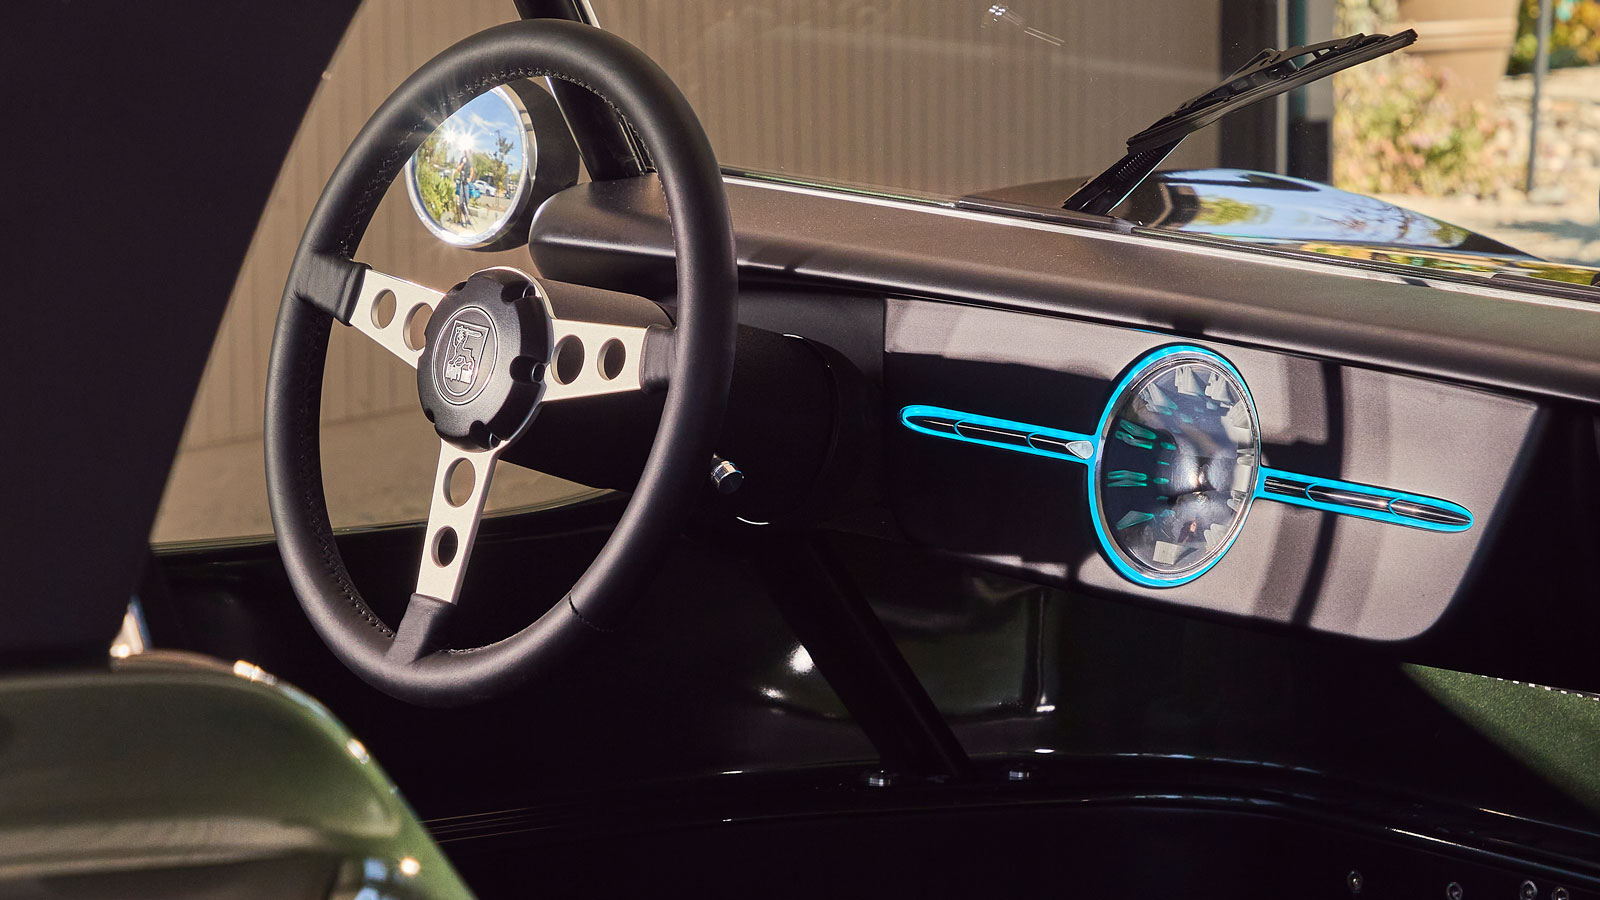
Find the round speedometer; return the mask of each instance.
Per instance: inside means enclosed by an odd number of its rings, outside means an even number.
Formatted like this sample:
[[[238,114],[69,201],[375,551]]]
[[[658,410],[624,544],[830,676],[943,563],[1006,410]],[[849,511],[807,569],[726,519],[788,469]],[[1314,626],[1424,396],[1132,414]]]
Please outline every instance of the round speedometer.
[[[1223,358],[1199,347],[1168,347],[1150,354],[1134,364],[1113,393],[1099,425],[1090,491],[1093,522],[1108,558],[1125,577],[1154,588],[1182,584],[1203,574],[1220,559],[1236,538],[1254,499],[1260,456],[1259,424],[1251,396],[1237,370]]]

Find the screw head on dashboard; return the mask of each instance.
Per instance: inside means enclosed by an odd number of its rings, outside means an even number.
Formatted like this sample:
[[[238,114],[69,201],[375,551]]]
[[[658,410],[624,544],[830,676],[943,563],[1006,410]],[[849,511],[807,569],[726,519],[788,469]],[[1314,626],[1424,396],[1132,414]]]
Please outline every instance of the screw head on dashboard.
[[[1464,890],[1461,884],[1457,882],[1452,882],[1447,885],[1446,892],[1447,900],[1462,900],[1464,894]]]
[[[1525,880],[1520,884],[1519,897],[1523,900],[1535,900],[1538,896],[1539,892],[1535,883],[1530,880]]]
[[[1346,878],[1346,884],[1351,894],[1360,894],[1363,888],[1364,882],[1362,874],[1359,870],[1352,869],[1348,874]]]

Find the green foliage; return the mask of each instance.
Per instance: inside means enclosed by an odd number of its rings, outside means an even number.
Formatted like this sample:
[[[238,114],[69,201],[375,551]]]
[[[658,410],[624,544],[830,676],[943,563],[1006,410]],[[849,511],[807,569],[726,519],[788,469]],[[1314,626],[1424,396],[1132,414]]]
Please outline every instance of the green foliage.
[[[1212,226],[1222,226],[1263,221],[1266,214],[1257,204],[1246,203],[1232,198],[1217,196],[1210,196],[1200,199],[1200,209],[1194,218],[1194,222]]]
[[[436,130],[425,139],[415,155],[420,166],[424,162],[435,165],[444,163],[445,150],[440,131]]]
[[[1459,102],[1445,93],[1445,76],[1417,57],[1401,53],[1374,60],[1334,76],[1333,181],[1339,187],[1359,193],[1493,194],[1508,182],[1508,172],[1488,146],[1498,125],[1481,106]],[[1391,31],[1395,5],[1394,0],[1340,0],[1339,33]]]
[[[498,160],[486,154],[474,151],[472,155],[472,163],[474,174],[474,180],[482,179],[500,190],[505,183],[507,166],[503,160]]]
[[[1398,0],[1337,0],[1335,35],[1386,33],[1392,33],[1392,27],[1399,19]]]
[[[1360,193],[1419,192],[1435,195],[1454,193],[1488,194],[1497,190],[1505,178],[1486,151],[1495,126],[1478,109],[1445,96],[1442,77],[1416,57],[1380,59],[1339,77],[1335,84],[1334,142],[1335,146],[1334,181],[1340,187]]]
[[[422,202],[428,213],[436,222],[445,223],[447,214],[452,210],[454,192],[451,183],[430,163],[425,163],[419,160],[416,167],[418,190]]]
[[[1600,0],[1553,0],[1553,13],[1549,52],[1549,64],[1553,68],[1590,65],[1600,62]],[[1508,68],[1508,74],[1521,74],[1532,70],[1536,53],[1539,0],[1521,0],[1518,13],[1518,33]]]
[[[424,140],[414,156],[418,193],[427,212],[437,222],[443,223],[453,206],[453,186],[449,177],[440,173],[439,168],[448,164],[448,148],[441,139],[441,132],[437,130]]]

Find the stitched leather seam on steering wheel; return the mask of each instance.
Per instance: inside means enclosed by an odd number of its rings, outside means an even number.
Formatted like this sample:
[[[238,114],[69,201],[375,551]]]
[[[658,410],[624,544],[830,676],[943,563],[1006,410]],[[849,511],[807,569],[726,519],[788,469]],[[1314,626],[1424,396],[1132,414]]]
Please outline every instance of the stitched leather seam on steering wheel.
[[[615,634],[615,629],[605,627],[584,616],[572,601],[570,592],[564,596],[563,600],[567,605],[578,621],[597,633],[604,634]],[[451,656],[463,656],[476,653],[495,645],[491,644],[481,647],[457,649],[453,648],[446,648],[441,651],[446,655]]]
[[[571,611],[578,620],[593,630],[600,633],[607,634],[613,633],[613,629],[605,627],[595,622],[584,616],[573,601],[570,592],[563,598]]]
[[[300,471],[299,480],[302,486],[300,497],[303,509],[309,518],[325,571],[357,614],[386,637],[393,637],[393,633],[370,609],[360,597],[338,557],[324,500],[317,489],[320,482],[320,456],[316,432],[309,428],[302,428],[297,435],[295,465]],[[308,415],[315,420],[320,404],[320,373],[312,371],[314,360],[298,354],[294,363],[299,370],[294,377],[301,388],[297,393],[297,415],[303,422]]]

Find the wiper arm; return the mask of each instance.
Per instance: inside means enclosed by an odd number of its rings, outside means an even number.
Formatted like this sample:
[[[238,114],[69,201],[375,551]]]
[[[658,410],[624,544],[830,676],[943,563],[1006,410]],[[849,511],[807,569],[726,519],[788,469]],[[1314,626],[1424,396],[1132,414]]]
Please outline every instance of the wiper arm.
[[[1217,87],[1191,99],[1127,141],[1128,153],[1118,162],[1083,185],[1062,204],[1063,209],[1105,215],[1132,192],[1188,135],[1237,110],[1404,47],[1416,41],[1416,31],[1408,29],[1392,36],[1359,34],[1326,42],[1280,50],[1264,49]]]

